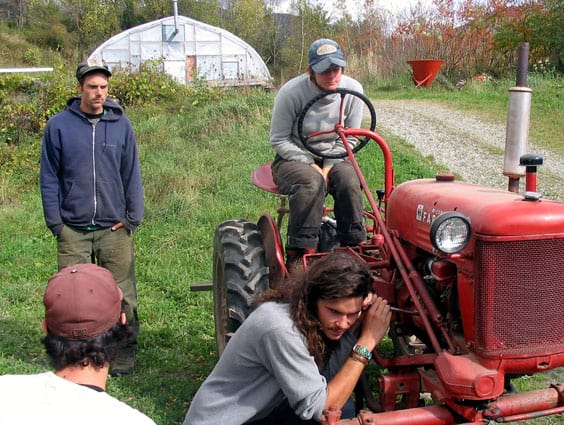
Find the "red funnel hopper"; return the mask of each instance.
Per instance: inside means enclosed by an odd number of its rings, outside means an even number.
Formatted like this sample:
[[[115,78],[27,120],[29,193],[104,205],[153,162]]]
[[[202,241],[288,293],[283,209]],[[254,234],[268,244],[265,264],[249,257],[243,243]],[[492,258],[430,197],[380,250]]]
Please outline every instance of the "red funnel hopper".
[[[439,71],[443,63],[443,60],[412,60],[407,62],[411,67],[413,71],[412,79],[419,88],[421,86],[426,87],[430,87],[432,83]]]

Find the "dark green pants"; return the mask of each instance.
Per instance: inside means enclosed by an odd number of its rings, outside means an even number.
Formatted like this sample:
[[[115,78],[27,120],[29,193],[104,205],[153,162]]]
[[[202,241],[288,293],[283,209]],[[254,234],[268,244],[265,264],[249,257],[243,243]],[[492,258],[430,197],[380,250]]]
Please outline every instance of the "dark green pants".
[[[137,335],[139,331],[139,323],[137,309],[137,295],[135,275],[134,248],[132,232],[123,227],[113,232],[110,228],[91,231],[81,230],[66,225],[57,237],[58,243],[58,266],[59,270],[65,267],[79,263],[95,263],[111,271],[118,285],[123,293],[122,310],[126,315],[128,324],[132,326],[134,334],[124,351],[118,358],[121,367],[132,366],[137,344]]]

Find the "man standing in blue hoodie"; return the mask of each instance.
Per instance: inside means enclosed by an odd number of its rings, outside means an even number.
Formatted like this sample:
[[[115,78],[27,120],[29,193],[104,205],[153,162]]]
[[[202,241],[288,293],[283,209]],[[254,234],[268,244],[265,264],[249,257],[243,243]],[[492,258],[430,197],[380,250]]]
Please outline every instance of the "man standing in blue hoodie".
[[[57,238],[58,256],[58,270],[73,264],[93,262],[111,271],[123,293],[122,309],[135,331],[128,344],[111,365],[111,375],[116,376],[129,374],[133,371],[139,327],[132,233],[142,221],[144,209],[143,191],[136,142],[132,126],[120,105],[107,98],[111,71],[100,62],[88,62],[79,64],[76,72],[77,86],[80,96],[69,99],[66,110],[52,117],[47,123],[43,137],[40,170],[40,183],[44,214],[47,226]]]

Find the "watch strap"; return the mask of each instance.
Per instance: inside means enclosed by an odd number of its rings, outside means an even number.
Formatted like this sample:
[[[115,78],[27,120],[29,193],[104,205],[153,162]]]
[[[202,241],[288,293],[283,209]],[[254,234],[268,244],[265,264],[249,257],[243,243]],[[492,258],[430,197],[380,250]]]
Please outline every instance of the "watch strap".
[[[351,358],[356,361],[361,363],[365,366],[368,365],[369,361],[368,359],[364,357],[353,351],[352,351],[350,355]]]

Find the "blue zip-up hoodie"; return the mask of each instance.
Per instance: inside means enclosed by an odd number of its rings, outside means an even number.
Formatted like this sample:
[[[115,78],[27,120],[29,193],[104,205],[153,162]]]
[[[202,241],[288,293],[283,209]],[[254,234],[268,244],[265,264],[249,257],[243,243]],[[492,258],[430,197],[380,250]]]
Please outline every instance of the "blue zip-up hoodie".
[[[66,110],[56,115],[49,120],[44,131],[43,137],[40,168],[40,183],[44,214],[47,225],[54,235],[58,235],[62,229],[64,224],[76,227],[85,227],[93,225],[104,227],[110,227],[121,221],[132,232],[142,221],[144,210],[143,192],[135,137],[132,126],[120,105],[109,99],[104,103],[105,114],[95,123],[91,122],[79,108],[81,98],[75,97],[68,100]]]

